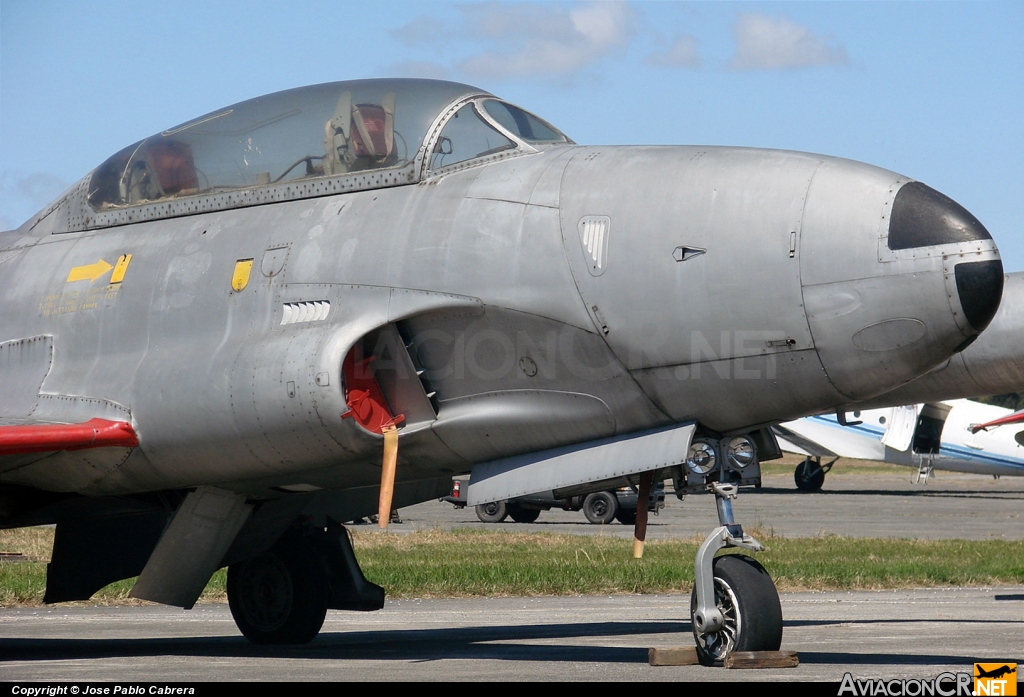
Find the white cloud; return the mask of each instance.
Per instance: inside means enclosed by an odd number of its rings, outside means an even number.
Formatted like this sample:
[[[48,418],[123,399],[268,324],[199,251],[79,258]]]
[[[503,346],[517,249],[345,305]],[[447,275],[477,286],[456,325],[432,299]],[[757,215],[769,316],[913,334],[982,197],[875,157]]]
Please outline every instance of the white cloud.
[[[845,48],[829,38],[815,35],[809,28],[795,23],[784,17],[775,18],[753,13],[740,15],[733,30],[737,50],[729,62],[729,67],[736,70],[787,69],[816,66],[846,64],[848,60]]]
[[[28,173],[16,171],[2,171],[0,175],[0,227],[4,230],[13,229],[29,218],[67,189],[70,184],[54,175],[46,173]]]
[[[497,3],[464,7],[467,23],[467,37],[505,43],[504,50],[481,52],[460,61],[459,69],[473,78],[497,79],[543,75],[562,75],[578,71],[628,43],[634,32],[634,13],[626,2],[610,2],[592,2],[566,10],[533,4],[510,5]]]
[[[675,38],[667,49],[663,51],[656,51],[648,55],[645,59],[645,64],[662,67],[696,68],[702,64],[698,48],[699,41],[692,36],[680,36]]]

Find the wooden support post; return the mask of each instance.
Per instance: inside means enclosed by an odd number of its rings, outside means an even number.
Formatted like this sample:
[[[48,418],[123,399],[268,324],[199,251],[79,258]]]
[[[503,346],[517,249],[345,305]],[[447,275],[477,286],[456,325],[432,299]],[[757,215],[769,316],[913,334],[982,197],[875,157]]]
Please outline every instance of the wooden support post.
[[[649,665],[654,666],[678,666],[699,665],[699,660],[697,656],[696,648],[692,646],[685,647],[655,647],[649,649]]]
[[[634,534],[633,555],[637,559],[642,558],[644,549],[648,519],[648,507],[653,481],[653,471],[648,471],[641,474],[639,486]]]
[[[384,446],[381,481],[379,497],[378,514],[378,528],[386,529],[390,520],[397,463],[398,443],[398,432],[396,427],[393,423],[383,427]]]

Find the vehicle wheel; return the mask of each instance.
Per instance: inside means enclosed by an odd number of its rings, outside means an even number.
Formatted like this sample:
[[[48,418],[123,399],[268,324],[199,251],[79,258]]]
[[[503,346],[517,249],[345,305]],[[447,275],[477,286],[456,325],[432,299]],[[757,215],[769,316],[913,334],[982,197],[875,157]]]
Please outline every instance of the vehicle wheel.
[[[796,485],[799,490],[808,492],[819,491],[822,487],[825,477],[825,472],[819,463],[807,457],[801,464],[797,466],[794,472],[794,480]]]
[[[636,509],[632,509],[628,510],[620,508],[615,515],[615,517],[622,525],[635,525],[637,517],[637,513]]]
[[[619,508],[617,500],[613,494],[609,492],[598,492],[588,495],[584,501],[583,508],[584,515],[591,524],[609,524],[614,519]]]
[[[480,521],[487,523],[500,523],[508,516],[508,512],[506,504],[503,500],[475,506],[477,516]]]
[[[227,577],[227,592],[231,613],[242,634],[256,644],[306,644],[317,635],[325,619],[329,593],[328,578],[315,548],[301,534],[289,532],[270,549],[250,559],[230,566]]]
[[[777,651],[781,644],[783,628],[782,613],[778,593],[768,573],[756,560],[744,555],[725,555],[713,560],[716,605],[723,614],[725,623],[721,630],[701,635],[693,624],[698,658],[704,666],[721,665],[726,654],[735,651]],[[691,595],[691,622],[696,609],[697,599],[695,588]]]
[[[515,523],[534,523],[539,517],[540,513],[539,509],[526,508],[512,504],[508,508],[510,516]]]

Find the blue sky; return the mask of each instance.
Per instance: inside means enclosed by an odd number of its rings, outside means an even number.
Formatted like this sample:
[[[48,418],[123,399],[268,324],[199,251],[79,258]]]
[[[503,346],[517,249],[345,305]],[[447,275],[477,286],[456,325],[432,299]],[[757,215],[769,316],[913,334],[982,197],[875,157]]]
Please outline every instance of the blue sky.
[[[985,224],[999,243],[1008,270],[1024,270],[1024,2],[557,2],[288,2],[53,2],[49,0],[0,0],[0,227],[13,228],[120,147],[198,115],[267,92],[326,81],[394,75],[446,78],[475,84],[540,114],[583,144],[645,143],[746,145],[818,152],[869,162],[921,180],[961,202]]]

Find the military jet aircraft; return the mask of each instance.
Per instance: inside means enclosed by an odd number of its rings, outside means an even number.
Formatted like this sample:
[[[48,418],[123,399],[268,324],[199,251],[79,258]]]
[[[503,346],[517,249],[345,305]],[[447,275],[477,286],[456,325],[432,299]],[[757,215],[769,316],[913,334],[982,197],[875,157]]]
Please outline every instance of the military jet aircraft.
[[[918,481],[926,481],[933,468],[1002,476],[1024,476],[1024,433],[1018,428],[1001,428],[1024,420],[1007,409],[979,403],[966,398],[1024,391],[1024,358],[1019,337],[1024,336],[1024,322],[1018,310],[1024,303],[1024,273],[1012,273],[1005,277],[1001,306],[986,330],[972,345],[923,376],[890,393],[859,403],[846,405],[832,414],[820,414],[772,427],[783,450],[808,456],[794,471],[795,484],[803,491],[818,491],[823,485],[825,476],[838,457],[879,460],[918,468]]]
[[[928,371],[971,342],[987,326],[999,303],[1004,274],[996,247],[983,225],[957,203],[919,182],[869,165],[820,155],[744,148],[579,146],[549,123],[478,88],[448,82],[386,79],[323,84],[273,94],[219,109],[118,151],[18,229],[0,235],[0,526],[57,525],[45,601],[81,600],[113,580],[139,575],[133,596],[190,608],[215,569],[227,565],[230,608],[242,633],[256,642],[301,643],[316,636],[328,608],[370,610],[383,606],[383,590],[362,577],[342,521],[442,496],[456,473],[470,473],[470,506],[546,489],[568,496],[604,489],[612,481],[675,477],[678,487],[714,493],[721,523],[698,552],[691,616],[701,660],[713,664],[731,650],[770,650],[780,646],[783,618],[773,582],[751,556],[713,557],[722,547],[761,548],[732,517],[736,486],[758,481],[758,461],[780,454],[767,426],[883,393]]]

